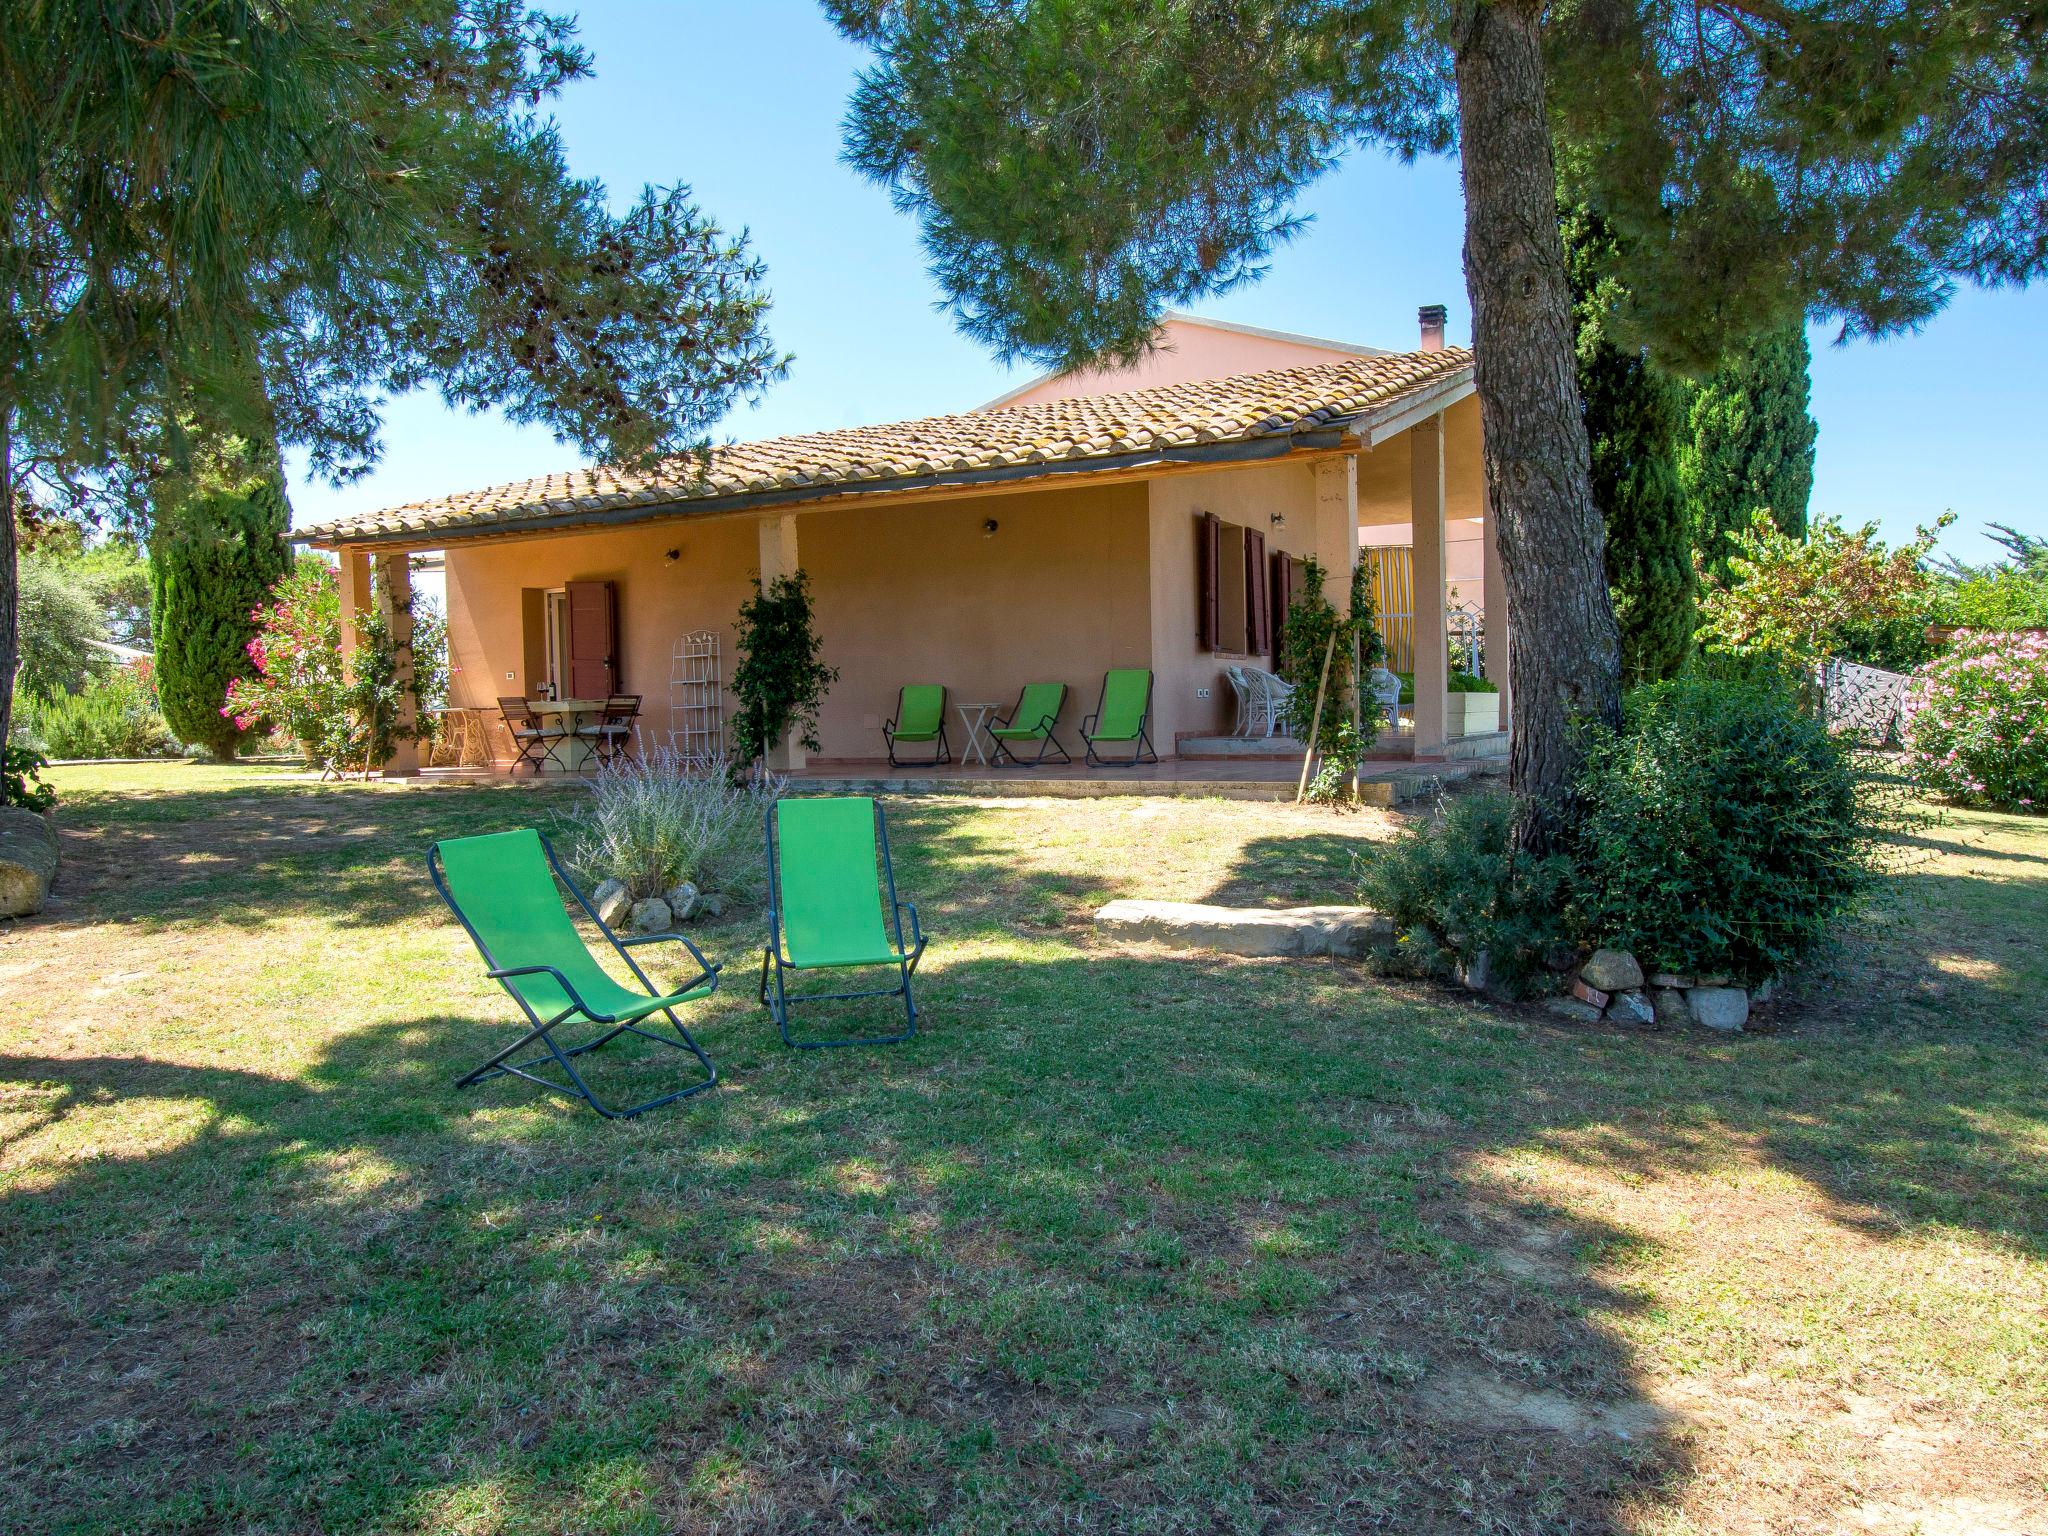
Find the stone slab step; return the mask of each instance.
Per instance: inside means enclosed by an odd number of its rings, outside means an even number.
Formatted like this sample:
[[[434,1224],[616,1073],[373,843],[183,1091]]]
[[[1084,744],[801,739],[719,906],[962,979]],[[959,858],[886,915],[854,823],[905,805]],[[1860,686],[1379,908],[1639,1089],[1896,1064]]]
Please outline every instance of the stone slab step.
[[[1106,936],[1157,943],[1173,948],[1258,957],[1328,955],[1354,959],[1391,938],[1391,921],[1367,907],[1315,906],[1280,909],[1239,908],[1197,903],[1120,899],[1098,909],[1093,921]]]

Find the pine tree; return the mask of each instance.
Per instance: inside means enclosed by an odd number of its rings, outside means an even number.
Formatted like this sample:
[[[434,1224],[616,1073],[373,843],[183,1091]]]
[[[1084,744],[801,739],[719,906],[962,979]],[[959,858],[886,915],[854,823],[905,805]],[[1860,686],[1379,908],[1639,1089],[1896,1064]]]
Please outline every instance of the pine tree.
[[[1749,530],[1755,511],[1768,510],[1781,531],[1795,538],[1806,535],[1818,429],[1810,413],[1810,351],[1803,323],[1763,336],[1741,349],[1692,391],[1678,453],[1679,476],[1693,524],[1696,547],[1711,577],[1726,577],[1735,534]]]
[[[163,475],[189,472],[188,422],[304,450],[314,471],[343,479],[375,462],[383,401],[431,384],[452,404],[546,425],[590,456],[639,465],[699,446],[732,403],[754,398],[786,368],[766,335],[762,269],[746,245],[699,212],[685,186],[648,186],[627,200],[570,171],[546,101],[592,68],[571,20],[526,0],[211,0],[207,3],[0,3],[0,738],[12,703],[16,593],[12,506],[16,497],[84,507],[105,522],[141,529]]]
[[[1274,248],[1302,229],[1297,196],[1360,144],[1403,156],[1456,151],[1466,194],[1464,243],[1490,506],[1497,519],[1510,605],[1527,643],[1513,648],[1511,784],[1532,803],[1522,846],[1541,848],[1570,813],[1581,718],[1618,720],[1621,667],[1574,363],[1570,297],[1556,219],[1557,145],[1594,146],[1581,193],[1628,244],[1622,329],[1675,368],[1707,368],[1746,336],[1812,313],[1838,315],[1851,334],[1883,334],[1920,323],[1944,304],[1956,278],[2021,283],[2048,269],[2036,208],[2048,161],[2048,36],[2027,0],[1930,0],[1919,6],[1629,4],[1453,0],[824,0],[840,30],[872,52],[847,116],[846,156],[918,219],[932,268],[962,329],[1008,356],[1064,367],[1142,355],[1164,309],[1257,280]]]
[[[1624,295],[1614,274],[1618,264],[1617,241],[1607,224],[1583,205],[1565,205],[1560,212],[1573,299],[1578,380],[1591,452],[1593,495],[1605,523],[1607,576],[1619,630],[1624,680],[1632,684],[1674,676],[1689,655],[1696,622],[1696,580],[1691,559],[1693,540],[1677,467],[1676,444],[1681,413],[1681,387],[1658,370],[1643,348],[1618,345],[1611,333],[1611,315]]]
[[[197,489],[158,513],[151,543],[152,607],[157,688],[166,722],[183,742],[204,746],[219,761],[233,758],[245,734],[224,709],[230,682],[254,669],[247,647],[256,632],[255,609],[270,601],[271,586],[291,567],[289,504],[276,466],[249,465],[246,454],[236,454],[228,472],[212,471]]]

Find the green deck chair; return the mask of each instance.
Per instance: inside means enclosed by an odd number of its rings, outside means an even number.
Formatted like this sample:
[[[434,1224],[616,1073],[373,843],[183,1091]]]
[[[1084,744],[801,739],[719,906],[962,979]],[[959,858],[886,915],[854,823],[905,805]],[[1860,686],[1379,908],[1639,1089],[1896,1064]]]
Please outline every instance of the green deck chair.
[[[943,685],[906,685],[900,691],[897,715],[882,726],[891,766],[908,766],[949,763],[953,760],[946,732],[945,710],[946,690]],[[934,745],[934,756],[905,763],[897,758],[896,748],[905,743]]]
[[[718,1081],[715,1066],[673,1013],[675,1005],[714,993],[719,972],[688,939],[669,932],[619,940],[562,868],[549,842],[533,829],[437,841],[427,852],[430,878],[484,958],[488,976],[500,982],[525,1014],[532,1028],[458,1083],[461,1088],[498,1075],[515,1075],[565,1095],[580,1096],[605,1118],[627,1118],[706,1090]],[[703,1081],[626,1109],[614,1109],[597,1099],[573,1061],[627,1033],[693,1054],[704,1071]],[[680,942],[701,969],[681,990],[660,994],[628,952],[631,948],[657,942]],[[568,889],[645,990],[637,993],[600,967],[567,914],[556,881]],[[553,1037],[558,1026],[588,1022],[601,1028],[600,1035],[565,1050]],[[640,1021],[657,1012],[665,1015],[677,1038],[643,1029]],[[567,1075],[567,1085],[534,1072],[551,1059]],[[546,1049],[521,1062],[509,1059],[536,1042]]]
[[[1149,702],[1153,674],[1148,669],[1114,669],[1105,674],[1098,710],[1083,721],[1079,730],[1086,744],[1086,760],[1091,767],[1112,765],[1097,753],[1098,743],[1131,744],[1131,758],[1117,760],[1124,765],[1159,762],[1148,734]]]
[[[914,903],[897,898],[884,817],[877,802],[867,797],[804,797],[779,800],[768,812],[766,822],[770,891],[769,934],[762,965],[760,999],[771,1011],[785,1044],[803,1049],[893,1043],[915,1035],[917,1014],[910,981],[927,943]],[[789,1033],[792,1004],[902,996],[907,1024],[896,1034],[825,1040],[798,1040]],[[787,985],[790,972],[882,966],[898,970],[896,986],[835,993],[792,993]],[[909,913],[909,941],[905,943],[904,912]]]
[[[1008,715],[991,726],[988,733],[996,746],[994,762],[998,766],[1006,759],[1020,766],[1036,766],[1044,761],[1048,751],[1057,752],[1060,761],[1070,763],[1071,758],[1054,734],[1054,727],[1064,704],[1066,689],[1063,683],[1032,683],[1024,687],[1016,704]],[[1037,752],[1028,761],[1018,755],[1017,748],[1037,744]]]

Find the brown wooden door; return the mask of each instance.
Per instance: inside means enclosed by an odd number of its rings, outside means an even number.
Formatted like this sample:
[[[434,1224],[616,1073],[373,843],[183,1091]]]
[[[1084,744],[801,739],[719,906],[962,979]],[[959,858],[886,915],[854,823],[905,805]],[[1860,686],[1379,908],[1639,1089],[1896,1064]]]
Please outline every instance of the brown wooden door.
[[[616,656],[616,618],[613,583],[600,581],[566,582],[568,646],[567,669],[567,695],[577,698],[603,698],[619,690]]]

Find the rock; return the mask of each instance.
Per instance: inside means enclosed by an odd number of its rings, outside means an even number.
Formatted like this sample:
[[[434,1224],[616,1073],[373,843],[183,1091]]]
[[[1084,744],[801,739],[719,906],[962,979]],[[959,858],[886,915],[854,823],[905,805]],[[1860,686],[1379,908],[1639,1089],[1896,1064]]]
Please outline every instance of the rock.
[[[632,904],[628,919],[629,924],[635,932],[645,934],[659,933],[668,930],[673,920],[671,909],[663,898],[655,897]]]
[[[1766,979],[1751,991],[1752,1008],[1762,1008],[1772,1001],[1778,991],[1778,982],[1776,976]]]
[[[1652,1007],[1658,1024],[1665,1028],[1681,1028],[1692,1021],[1682,990],[1660,986],[1650,993]]]
[[[1691,989],[1686,995],[1687,1003],[1694,1020],[1702,1026],[1724,1032],[1741,1031],[1748,1018],[1750,1006],[1749,994],[1743,988],[1705,985]]]
[[[1606,1017],[1612,1022],[1639,1027],[1649,1027],[1657,1022],[1653,1006],[1641,990],[1629,990],[1616,993],[1606,1011]]]
[[[1591,987],[1611,994],[1642,988],[1644,980],[1642,969],[1634,956],[1627,952],[1602,948],[1594,951],[1580,969],[1580,976]]]
[[[1551,971],[1561,974],[1571,971],[1577,964],[1579,959],[1579,951],[1571,945],[1562,944],[1551,947],[1544,956],[1544,963]]]
[[[1611,1000],[1611,994],[1588,983],[1582,976],[1574,981],[1571,990],[1572,996],[1595,1010],[1596,1014],[1605,1009]]]
[[[1472,992],[1485,993],[1492,981],[1490,954],[1482,949],[1458,967],[1457,978],[1464,987]]]
[[[674,922],[685,922],[699,911],[702,899],[698,887],[693,883],[685,881],[668,891],[664,898],[670,910]]]
[[[1282,909],[1248,909],[1193,903],[1122,899],[1105,904],[1093,917],[1099,930],[1114,937],[1149,941],[1184,950],[1206,950],[1248,956],[1332,956],[1356,959],[1372,948],[1392,943],[1392,921],[1366,907],[1317,906]]]
[[[598,916],[607,926],[616,928],[625,920],[632,904],[626,887],[623,882],[615,879],[607,879],[600,884],[592,895],[592,905]]]
[[[1600,1010],[1586,1003],[1570,997],[1553,997],[1546,1000],[1542,1005],[1546,1011],[1569,1022],[1590,1023],[1598,1021],[1601,1016]]]
[[[1683,974],[1662,972],[1655,972],[1649,978],[1649,985],[1654,988],[1686,990],[1698,984],[1697,979]]]
[[[58,838],[53,824],[42,814],[19,807],[0,807],[0,917],[26,916],[40,911],[56,875],[59,859]]]
[[[697,910],[699,916],[716,918],[722,915],[724,908],[723,898],[715,892],[700,892]]]

